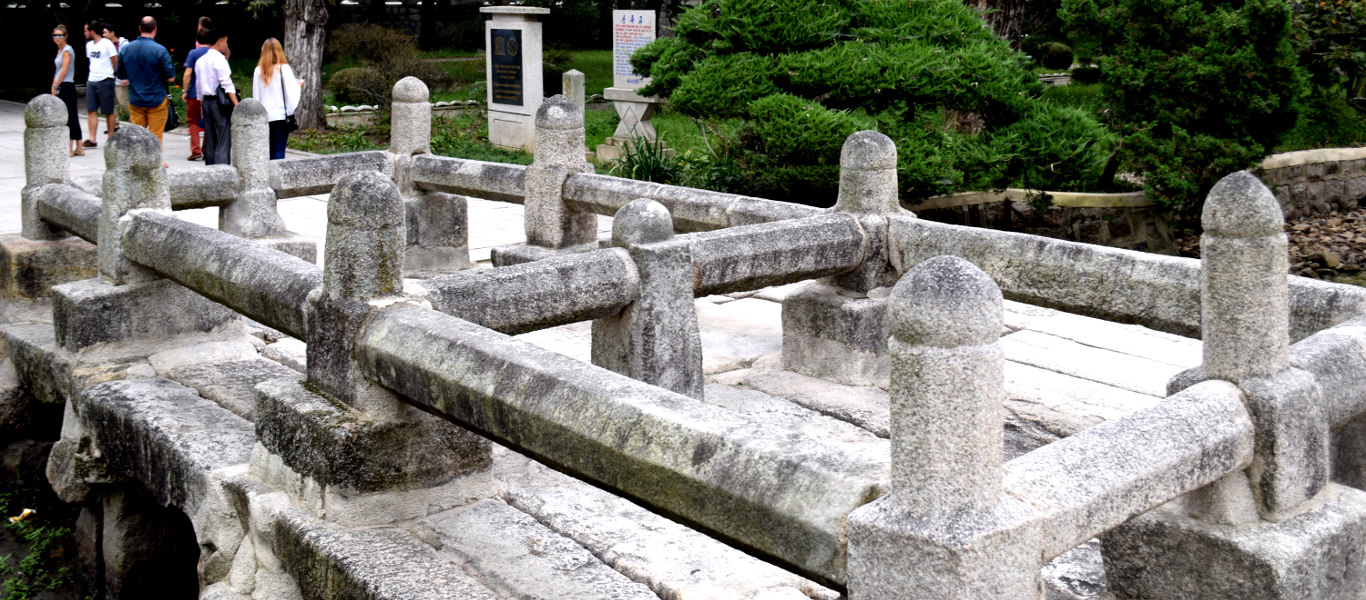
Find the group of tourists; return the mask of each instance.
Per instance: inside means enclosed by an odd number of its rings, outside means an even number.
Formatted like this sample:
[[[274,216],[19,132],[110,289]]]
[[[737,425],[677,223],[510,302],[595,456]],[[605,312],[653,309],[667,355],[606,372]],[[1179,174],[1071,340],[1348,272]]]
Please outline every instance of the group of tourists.
[[[172,109],[167,87],[176,81],[177,73],[167,48],[156,42],[157,21],[149,16],[139,21],[139,37],[131,41],[118,37],[111,25],[94,20],[84,25],[86,57],[90,65],[86,85],[89,138],[83,138],[76,110],[75,53],[68,41],[68,29],[63,25],[55,26],[51,35],[57,47],[52,94],[61,98],[67,107],[72,156],[84,156],[84,149],[97,147],[98,114],[106,118],[106,135],[111,135],[117,127],[115,81],[127,81],[129,122],[146,128],[161,139]],[[213,28],[209,18],[203,17],[198,20],[195,48],[188,53],[180,74],[188,124],[191,152],[188,161],[204,160],[205,164],[229,164],[231,159],[230,117],[240,98],[231,76],[227,31]],[[253,74],[252,96],[266,107],[270,129],[270,159],[283,159],[289,134],[295,128],[293,116],[305,81],[298,79],[288,64],[279,41],[271,37],[262,44],[260,58]]]

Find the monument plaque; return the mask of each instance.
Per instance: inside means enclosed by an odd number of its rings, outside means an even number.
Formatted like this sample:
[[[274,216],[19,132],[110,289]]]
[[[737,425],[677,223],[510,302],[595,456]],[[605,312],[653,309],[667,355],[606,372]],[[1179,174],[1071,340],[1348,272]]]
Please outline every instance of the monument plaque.
[[[513,29],[492,29],[491,36],[493,45],[491,56],[493,78],[491,82],[493,101],[502,104],[517,106],[523,106],[522,30]]]
[[[648,85],[648,78],[635,74],[629,61],[630,56],[638,49],[653,41],[656,37],[655,28],[655,11],[627,10],[613,10],[613,32],[614,78],[613,87],[634,90]]]

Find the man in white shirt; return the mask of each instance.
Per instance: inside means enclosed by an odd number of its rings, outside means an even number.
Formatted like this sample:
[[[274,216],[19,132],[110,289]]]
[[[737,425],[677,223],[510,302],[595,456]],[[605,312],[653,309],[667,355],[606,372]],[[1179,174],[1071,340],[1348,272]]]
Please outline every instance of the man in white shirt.
[[[227,34],[218,28],[207,33],[204,39],[211,48],[195,63],[194,72],[205,124],[203,154],[206,165],[221,164],[230,164],[231,157],[230,120],[231,114],[238,102],[236,90],[231,78],[231,70],[225,55],[229,52]],[[221,103],[216,99],[220,87],[226,94],[229,103]]]
[[[85,25],[86,45],[86,55],[89,61],[89,73],[86,84],[88,119],[90,138],[83,142],[83,146],[89,148],[97,147],[96,137],[98,122],[97,113],[106,116],[106,135],[111,135],[116,128],[114,74],[118,64],[117,51],[113,43],[103,38],[103,24],[98,21],[91,21]]]

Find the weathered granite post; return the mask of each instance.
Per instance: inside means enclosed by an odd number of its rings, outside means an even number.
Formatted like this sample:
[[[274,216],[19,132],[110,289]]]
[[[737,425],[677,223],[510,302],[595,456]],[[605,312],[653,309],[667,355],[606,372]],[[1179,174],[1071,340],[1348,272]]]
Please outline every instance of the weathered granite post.
[[[219,213],[219,230],[242,237],[313,263],[317,255],[316,241],[306,236],[287,231],[285,223],[277,210],[277,194],[271,186],[269,162],[270,150],[268,115],[263,105],[257,99],[249,98],[239,103],[232,116],[232,135],[231,164],[237,171],[241,181],[239,191],[232,202],[221,207]],[[196,177],[196,173],[185,173],[179,177]]]
[[[896,146],[884,133],[861,131],[849,136],[842,149],[840,183],[835,211],[857,215],[869,241],[862,266],[850,272],[807,285],[783,301],[783,364],[787,369],[852,385],[874,385],[888,378],[887,332],[884,315],[886,311],[886,288],[895,282],[897,273],[890,262],[888,247],[888,226],[890,218],[914,216],[900,208],[897,193]]]
[[[690,397],[701,398],[703,394],[702,350],[693,293],[693,268],[690,246],[685,242],[673,239],[673,221],[667,209],[656,201],[641,198],[628,203],[617,212],[613,224],[613,245],[627,249],[640,274],[640,298],[617,315],[593,320],[591,360],[593,364]]]
[[[585,160],[585,133],[583,115],[576,105],[563,95],[556,95],[542,103],[536,114],[536,144],[533,163],[525,170],[524,224],[527,244],[495,248],[492,259],[495,265],[515,264],[543,258],[547,251],[573,248],[596,249],[598,215],[573,209],[564,202],[563,190],[566,179],[573,173],[594,173],[592,165]]]
[[[1112,590],[1137,597],[1333,598],[1353,597],[1366,587],[1366,561],[1360,560],[1359,548],[1366,543],[1366,493],[1331,483],[1329,424],[1323,411],[1319,385],[1310,373],[1290,366],[1287,244],[1281,210],[1271,192],[1254,176],[1244,171],[1227,176],[1210,191],[1202,216],[1202,327],[1205,377],[1228,380],[1240,386],[1255,427],[1255,454],[1251,465],[1185,497],[1136,518],[1105,536],[1104,547]]]
[[[467,209],[467,200],[464,196],[439,192],[428,192],[416,189],[412,181],[413,156],[430,153],[432,114],[429,89],[419,78],[409,76],[397,82],[393,89],[391,140],[390,152],[394,155],[394,178],[404,199],[407,231],[407,249],[404,255],[404,273],[410,277],[425,277],[469,268]]]
[[[26,180],[20,194],[21,208],[21,234],[0,237],[0,297],[35,299],[48,296],[51,286],[70,281],[92,277],[96,270],[96,248],[43,220],[37,210],[38,195],[44,184],[65,182],[69,180],[68,135],[65,106],[56,96],[45,94],[36,97],[28,103],[25,112],[24,155]]]
[[[403,294],[402,266],[405,243],[404,206],[395,183],[379,172],[367,172],[344,176],[335,186],[329,202],[322,288],[310,297],[307,346],[307,385],[293,378],[266,382],[256,388],[257,439],[272,456],[253,457],[255,467],[269,479],[277,460],[296,475],[311,482],[302,501],[323,516],[353,519],[407,519],[403,507],[383,516],[345,513],[346,499],[360,493],[430,488],[461,474],[489,464],[489,442],[447,422],[410,407],[392,393],[365,378],[356,361],[356,340],[372,311],[394,303],[409,302]],[[426,504],[407,508],[423,510]]]
[[[111,136],[104,149],[106,168],[103,177],[103,195],[98,226],[98,253],[99,277],[52,287],[55,332],[58,344],[72,352],[99,342],[110,342],[139,337],[157,337],[197,331],[208,331],[234,318],[236,313],[130,262],[124,254],[124,216],[133,210],[146,209],[170,212],[171,204],[166,172],[161,163],[161,143],[151,132],[139,126],[125,125]]]
[[[268,163],[270,152],[268,116],[265,108],[257,99],[249,98],[240,102],[232,116],[232,136],[231,163],[237,170],[241,179],[241,190],[233,202],[222,207],[219,214],[219,226],[222,231],[247,238],[277,237],[285,232],[285,223],[276,210],[276,194],[270,186]]]
[[[36,195],[41,186],[48,183],[61,183],[69,181],[68,135],[65,105],[55,96],[45,94],[36,97],[28,103],[25,112],[24,153],[26,184],[21,193],[22,237],[31,240],[53,240],[65,238],[68,234],[44,222],[38,213]]]
[[[1032,509],[1003,493],[1004,356],[998,342],[1002,326],[1002,294],[993,281],[972,264],[958,257],[939,257],[923,262],[903,276],[891,292],[890,306],[892,487],[885,496],[849,514],[849,585],[850,599],[911,598],[939,599],[978,598],[1042,598],[1040,543]]]

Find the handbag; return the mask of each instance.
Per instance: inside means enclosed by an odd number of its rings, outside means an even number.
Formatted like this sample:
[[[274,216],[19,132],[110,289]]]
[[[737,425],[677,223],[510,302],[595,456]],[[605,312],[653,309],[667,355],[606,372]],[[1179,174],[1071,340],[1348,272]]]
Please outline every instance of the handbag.
[[[231,114],[235,107],[224,88],[220,86],[216,91],[215,99],[219,104],[221,111],[225,116]]]
[[[182,126],[176,110],[174,104],[169,101],[169,95],[168,98],[168,112],[164,129],[164,131],[171,131]]]
[[[290,133],[299,129],[296,117],[291,113],[287,111],[283,127],[286,133]],[[277,79],[280,85],[282,105],[286,104],[285,95],[285,90],[283,84],[283,70],[280,69]]]

